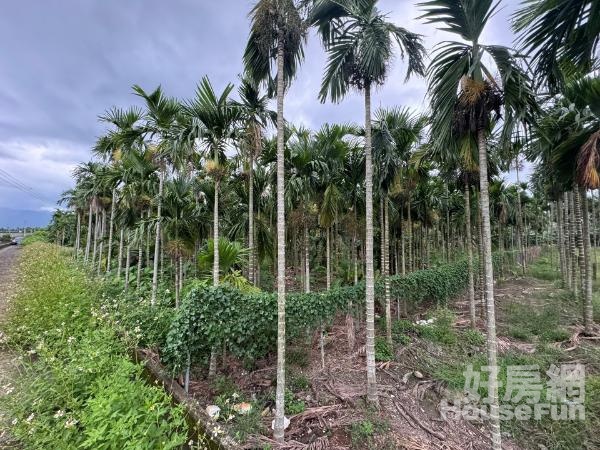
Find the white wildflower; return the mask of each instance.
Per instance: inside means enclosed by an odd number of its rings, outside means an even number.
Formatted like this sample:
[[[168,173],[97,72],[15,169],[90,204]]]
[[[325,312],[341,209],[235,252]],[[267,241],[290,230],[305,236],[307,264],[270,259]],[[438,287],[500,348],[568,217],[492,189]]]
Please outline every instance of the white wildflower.
[[[67,428],[72,428],[79,422],[75,419],[69,419],[65,422],[64,427]]]

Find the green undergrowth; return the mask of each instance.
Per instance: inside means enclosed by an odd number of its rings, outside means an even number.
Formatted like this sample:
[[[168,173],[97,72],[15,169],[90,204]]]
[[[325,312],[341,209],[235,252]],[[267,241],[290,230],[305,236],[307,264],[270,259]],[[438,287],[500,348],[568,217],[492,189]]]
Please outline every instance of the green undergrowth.
[[[160,388],[146,384],[143,378],[141,365],[130,362],[127,343],[121,339],[96,308],[99,303],[100,287],[95,283],[89,281],[84,271],[76,266],[70,257],[58,248],[49,244],[35,243],[23,249],[19,292],[11,305],[3,328],[6,332],[7,346],[21,354],[19,381],[2,387],[5,394],[2,398],[5,409],[10,412],[11,433],[25,449],[165,449],[178,448],[187,441],[188,429],[182,408],[171,406],[170,397]]]
[[[363,419],[354,423],[347,428],[351,443],[351,448],[357,450],[361,449],[380,450],[392,450],[396,448],[393,440],[387,439],[387,435],[391,428],[389,423],[374,409],[365,403],[360,403],[356,406],[363,412]]]
[[[498,355],[499,377],[499,396],[501,404],[515,406],[514,397],[509,396],[505,401],[509,368],[516,366],[532,366],[538,368],[542,385],[540,396],[542,403],[546,399],[548,372],[564,363],[584,363],[586,372],[585,389],[585,420],[553,420],[549,417],[522,421],[514,419],[502,421],[502,430],[511,436],[525,448],[536,448],[540,445],[553,450],[600,448],[600,438],[597,431],[600,427],[600,375],[599,352],[595,346],[583,344],[572,352],[566,352],[555,346],[555,342],[569,339],[569,334],[563,324],[570,317],[561,317],[561,310],[577,308],[573,303],[571,297],[561,292],[553,292],[550,301],[543,306],[513,304],[509,306],[504,319],[513,335],[523,332],[522,339],[533,343],[534,348],[531,354],[514,349]],[[394,342],[404,346],[406,341],[412,342],[412,359],[415,368],[435,379],[444,382],[450,391],[460,396],[467,384],[467,368],[471,365],[473,372],[482,374],[477,392],[481,399],[487,398],[487,374],[482,368],[488,364],[484,334],[474,330],[458,330],[452,326],[451,314],[444,309],[434,311],[429,316],[435,320],[429,325],[418,325],[406,320],[396,321],[393,325]],[[536,295],[549,296],[550,292],[545,291]],[[526,403],[525,397],[515,404]]]
[[[561,326],[560,307],[560,303],[558,302],[535,308],[531,306],[518,303],[509,304],[507,311],[508,335],[516,339],[525,341],[554,342],[564,341],[570,337],[570,333],[566,329]]]
[[[532,277],[542,280],[551,281],[555,281],[560,279],[560,273],[558,267],[557,253],[555,252],[552,258],[549,255],[547,251],[544,254],[528,265],[527,270],[527,274]]]
[[[529,448],[537,448],[540,444],[551,450],[572,450],[594,448],[600,448],[600,439],[597,432],[600,426],[600,377],[597,373],[587,374],[585,385],[585,420],[552,420],[548,417],[538,420],[532,419],[525,421],[512,420],[502,421],[502,429]],[[481,372],[481,377],[478,392],[482,399],[487,398],[487,373],[480,370],[488,364],[484,350],[485,346],[479,344],[469,353],[464,344],[444,345],[435,356],[425,350],[418,353],[419,369],[429,374],[435,379],[445,382],[450,390],[459,393],[465,389],[467,368],[470,364],[475,372]],[[505,400],[507,381],[507,368],[511,366],[531,366],[538,367],[543,385],[540,395],[543,403],[547,388],[545,383],[549,378],[547,372],[553,364],[559,367],[562,362],[572,362],[563,352],[550,346],[541,344],[533,354],[524,354],[513,350],[498,357],[499,377],[499,396],[501,404],[514,405],[511,400]],[[519,404],[527,400],[523,399]]]

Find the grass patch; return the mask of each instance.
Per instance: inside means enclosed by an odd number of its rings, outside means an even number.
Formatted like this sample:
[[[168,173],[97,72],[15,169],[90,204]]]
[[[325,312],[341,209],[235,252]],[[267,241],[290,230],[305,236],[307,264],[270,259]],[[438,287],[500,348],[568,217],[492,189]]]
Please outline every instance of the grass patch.
[[[309,389],[311,385],[310,381],[304,374],[300,373],[292,373],[288,383],[290,390],[295,393],[303,391]]]
[[[554,256],[554,263],[551,263],[550,257],[547,255],[542,256],[538,258],[532,263],[527,267],[527,274],[532,277],[542,280],[551,281],[560,280],[560,273],[558,268],[557,255],[556,253]]]
[[[480,347],[486,344],[486,338],[484,334],[477,330],[467,329],[462,334],[462,340],[468,345],[474,347]]]
[[[170,397],[160,388],[147,385],[142,376],[142,366],[129,360],[127,347],[101,314],[93,313],[95,305],[99,302],[98,286],[87,279],[84,271],[76,266],[72,259],[57,247],[47,244],[35,243],[23,248],[21,267],[22,283],[18,295],[11,304],[4,327],[10,347],[23,355],[18,383],[13,386],[4,386],[3,406],[12,419],[10,432],[26,448],[87,449],[111,448],[128,449],[178,449],[187,439],[188,429],[182,408],[172,406]]]
[[[509,305],[507,313],[508,335],[516,339],[527,341],[533,341],[535,337],[541,342],[557,342],[562,341],[568,338],[569,334],[560,324],[560,306],[556,303],[545,306],[540,310],[536,310],[533,306],[529,306],[517,303]]]
[[[391,450],[395,448],[390,442],[386,442],[385,434],[389,431],[390,427],[388,423],[377,415],[376,412],[366,406],[365,411],[365,418],[352,424],[349,429],[349,433],[351,442],[351,449]]]

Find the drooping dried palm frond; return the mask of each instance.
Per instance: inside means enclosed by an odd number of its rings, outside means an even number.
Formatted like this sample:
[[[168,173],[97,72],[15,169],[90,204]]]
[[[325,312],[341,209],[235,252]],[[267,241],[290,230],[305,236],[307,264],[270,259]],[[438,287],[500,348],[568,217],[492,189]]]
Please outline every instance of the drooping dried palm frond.
[[[580,150],[577,157],[577,163],[576,171],[578,184],[589,189],[595,189],[600,188],[600,176],[599,172],[600,162],[600,131],[593,133]]]

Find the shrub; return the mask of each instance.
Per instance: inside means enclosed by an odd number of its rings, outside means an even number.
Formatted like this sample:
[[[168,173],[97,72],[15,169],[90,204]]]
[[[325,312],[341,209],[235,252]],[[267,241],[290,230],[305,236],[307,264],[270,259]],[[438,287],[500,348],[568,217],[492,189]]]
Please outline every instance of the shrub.
[[[28,235],[23,238],[21,242],[21,245],[25,246],[30,245],[34,243],[41,242],[49,242],[49,239],[48,234],[46,230],[38,230]]]
[[[353,448],[368,448],[372,444],[372,440],[375,433],[375,426],[371,421],[367,420],[363,420],[352,424],[350,434]]]
[[[290,390],[286,388],[284,396],[284,403],[285,415],[289,417],[290,416],[298,414],[304,411],[306,408],[305,402],[297,398],[294,393]],[[272,391],[269,395],[268,398],[269,401],[274,404],[276,400],[275,396],[275,392]]]
[[[290,415],[295,415],[304,412],[306,407],[304,401],[301,400],[295,397],[294,393],[286,389],[285,394],[285,410],[286,414]]]
[[[368,412],[366,418],[360,421],[353,423],[350,428],[350,432],[351,444],[353,449],[372,449],[393,448],[389,442],[381,444],[383,436],[381,436],[389,430],[389,425],[379,418],[375,416],[372,412]]]
[[[384,338],[378,337],[375,340],[375,361],[390,361],[394,359],[394,354],[393,350]]]
[[[456,343],[457,339],[456,333],[453,329],[453,326],[455,318],[453,313],[446,309],[439,309],[433,314],[434,321],[432,324],[424,325],[417,325],[418,335],[429,340],[442,344],[452,345]]]
[[[462,336],[466,343],[471,346],[478,347],[483,346],[486,342],[486,338],[484,334],[477,330],[469,329],[464,331]]]
[[[290,378],[289,383],[290,388],[293,392],[297,392],[301,391],[306,390],[310,387],[310,381],[305,375],[301,374],[295,374]]]

